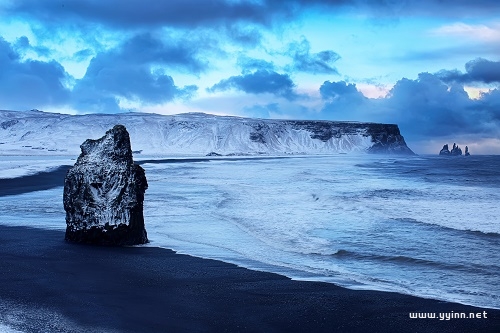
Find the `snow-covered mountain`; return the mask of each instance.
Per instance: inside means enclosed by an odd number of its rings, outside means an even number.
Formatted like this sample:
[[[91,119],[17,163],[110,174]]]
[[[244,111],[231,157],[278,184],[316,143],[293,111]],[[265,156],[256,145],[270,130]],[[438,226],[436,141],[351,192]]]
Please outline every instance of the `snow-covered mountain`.
[[[12,154],[29,155],[79,155],[80,146],[85,140],[98,138],[115,125],[120,124],[125,125],[130,134],[134,154],[167,156],[176,155],[204,156],[210,153],[225,155],[246,155],[321,154],[359,152],[405,154],[414,154],[406,145],[397,125],[371,123],[301,120],[279,120],[257,119],[212,115],[200,113],[192,113],[169,116],[141,113],[70,115],[33,111],[0,111],[0,155]]]

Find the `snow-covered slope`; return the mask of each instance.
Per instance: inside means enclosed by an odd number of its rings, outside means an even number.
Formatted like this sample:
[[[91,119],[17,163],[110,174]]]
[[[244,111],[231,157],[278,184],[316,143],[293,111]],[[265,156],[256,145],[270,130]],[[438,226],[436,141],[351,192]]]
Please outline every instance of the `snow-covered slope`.
[[[125,125],[130,134],[133,150],[144,155],[205,155],[212,152],[223,155],[294,154],[318,154],[360,152],[372,152],[406,154],[412,154],[400,133],[397,125],[369,123],[301,120],[275,120],[217,116],[200,113],[192,113],[169,116],[141,113],[72,115],[49,113],[38,111],[0,111],[0,155],[12,154],[29,155],[51,154],[55,155],[80,154],[80,146],[85,140],[98,138],[115,125],[120,124]]]

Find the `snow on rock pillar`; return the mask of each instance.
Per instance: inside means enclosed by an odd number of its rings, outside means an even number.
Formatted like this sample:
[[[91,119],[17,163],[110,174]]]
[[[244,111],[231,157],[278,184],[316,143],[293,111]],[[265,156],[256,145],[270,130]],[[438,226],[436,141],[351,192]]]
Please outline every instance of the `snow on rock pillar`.
[[[75,164],[68,172],[65,178],[63,199],[67,226],[65,238],[69,242],[109,245],[126,245],[143,244],[148,242],[147,235],[144,224],[143,209],[144,193],[148,186],[143,168],[133,162],[129,135],[125,127],[121,125],[116,125],[101,138],[97,140],[87,140],[80,146],[82,151]]]

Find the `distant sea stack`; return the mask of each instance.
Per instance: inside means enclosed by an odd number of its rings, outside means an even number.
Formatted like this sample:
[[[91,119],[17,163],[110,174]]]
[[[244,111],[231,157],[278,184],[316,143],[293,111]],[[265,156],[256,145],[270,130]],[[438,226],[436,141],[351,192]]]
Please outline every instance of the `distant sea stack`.
[[[87,140],[80,146],[81,153],[75,164],[68,172],[65,178],[63,201],[66,214],[66,220],[67,226],[65,238],[69,242],[109,245],[128,245],[143,244],[148,242],[143,215],[143,204],[145,191],[148,186],[143,168],[133,162],[129,133],[123,125],[116,125],[101,138],[97,140]]]
[[[444,156],[460,156],[462,155],[462,151],[456,143],[454,143],[451,152],[449,149],[448,144],[445,144],[439,153],[439,155]],[[465,148],[465,156],[470,156],[467,145]]]
[[[449,150],[448,144],[445,144],[441,150],[440,149],[439,155],[449,156],[452,153]]]

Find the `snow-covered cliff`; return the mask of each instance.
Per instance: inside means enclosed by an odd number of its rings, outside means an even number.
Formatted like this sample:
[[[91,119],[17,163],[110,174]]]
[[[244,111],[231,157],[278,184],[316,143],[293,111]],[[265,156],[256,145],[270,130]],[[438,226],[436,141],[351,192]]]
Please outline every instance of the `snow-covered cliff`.
[[[212,152],[223,155],[267,154],[271,155],[294,154],[321,154],[359,152],[409,154],[414,154],[407,146],[396,124],[301,120],[281,120],[255,119],[194,113],[169,116],[142,113],[69,115],[32,111],[21,112],[15,111],[0,111],[0,154],[26,154],[30,155],[47,154],[78,154],[79,144],[87,138],[98,138],[108,129],[117,124],[122,124],[126,126],[130,134],[133,150],[144,155],[181,155],[202,156]]]

